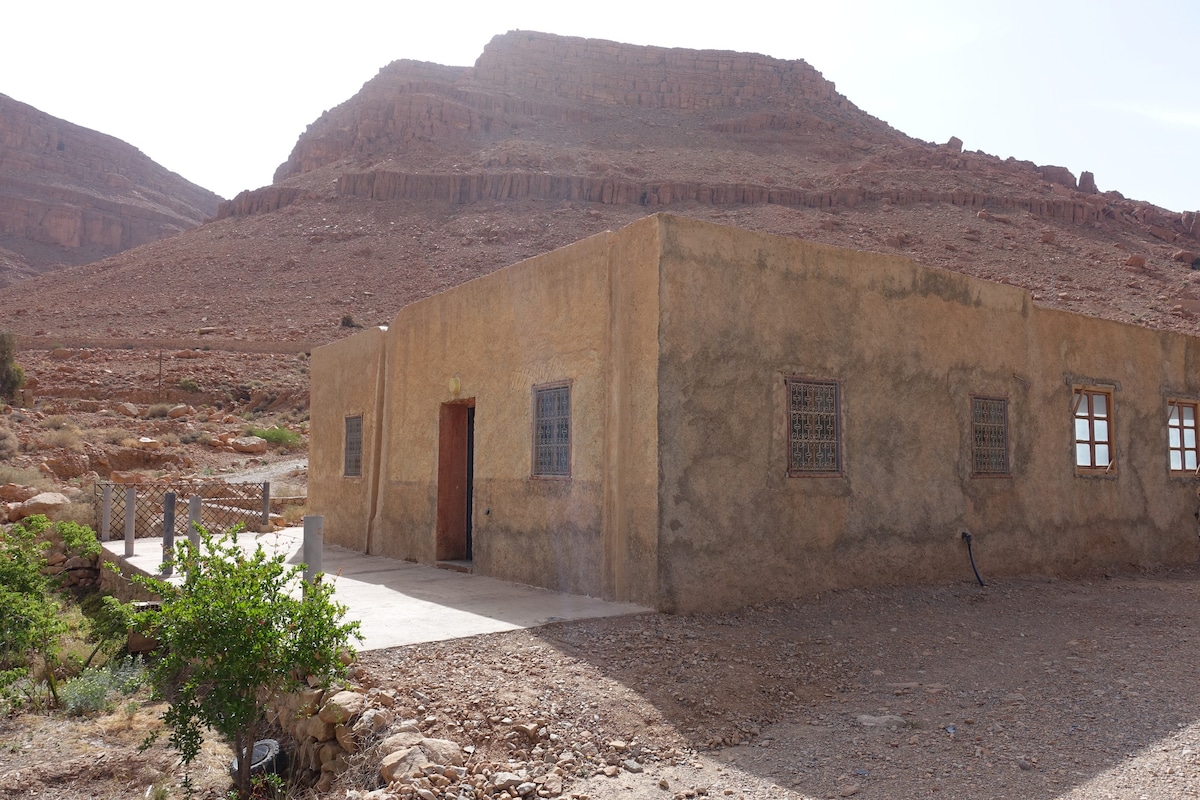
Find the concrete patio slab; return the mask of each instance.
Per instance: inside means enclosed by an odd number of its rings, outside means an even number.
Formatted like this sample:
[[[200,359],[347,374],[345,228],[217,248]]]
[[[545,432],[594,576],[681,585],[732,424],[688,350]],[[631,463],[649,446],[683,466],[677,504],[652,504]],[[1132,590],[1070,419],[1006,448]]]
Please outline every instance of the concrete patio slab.
[[[323,547],[323,571],[334,580],[336,600],[348,607],[347,618],[360,621],[363,639],[358,648],[363,651],[540,626],[551,622],[647,613],[653,610],[633,604],[612,602],[568,594],[366,554],[337,547]],[[103,542],[110,559],[127,572],[136,571],[156,576],[163,561],[162,538],[135,539],[134,555],[126,559],[124,541]],[[288,528],[270,534],[240,533],[237,543],[249,552],[259,545],[270,555],[282,554],[288,564],[301,564],[302,528]]]

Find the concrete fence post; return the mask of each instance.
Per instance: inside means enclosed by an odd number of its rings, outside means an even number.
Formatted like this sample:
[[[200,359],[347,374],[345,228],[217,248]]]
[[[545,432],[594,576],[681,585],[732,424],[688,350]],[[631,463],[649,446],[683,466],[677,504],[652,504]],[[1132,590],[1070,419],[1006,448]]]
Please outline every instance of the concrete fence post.
[[[202,503],[202,498],[199,496],[191,496],[189,500],[188,523],[188,539],[194,547],[199,547],[200,536],[196,526],[201,522]]]
[[[170,576],[173,572],[173,558],[176,509],[176,492],[166,492],[164,499],[163,524],[163,538],[162,542],[163,556],[162,574]]]
[[[322,561],[323,551],[323,528],[324,518],[320,515],[305,515],[303,519],[302,559],[304,564],[304,581],[308,584],[314,583],[316,576],[323,571]]]
[[[108,542],[111,538],[112,484],[106,484],[102,486],[101,501],[101,512],[100,537],[101,541]]]
[[[260,527],[260,532],[268,532],[271,530],[270,521],[270,482],[266,481],[262,483],[262,511]]]
[[[134,549],[136,521],[136,487],[128,486],[125,492],[125,502],[124,537],[125,543],[124,554],[126,558],[134,557]]]

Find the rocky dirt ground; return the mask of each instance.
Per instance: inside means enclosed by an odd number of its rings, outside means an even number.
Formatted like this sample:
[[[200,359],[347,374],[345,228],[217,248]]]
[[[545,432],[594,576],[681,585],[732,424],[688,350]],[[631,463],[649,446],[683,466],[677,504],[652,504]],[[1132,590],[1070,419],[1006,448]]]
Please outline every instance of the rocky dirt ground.
[[[307,359],[303,354],[226,352],[198,348],[168,349],[144,345],[136,348],[62,348],[20,351],[18,359],[28,378],[24,401],[0,413],[0,466],[11,469],[2,484],[35,473],[56,484],[68,484],[88,490],[95,480],[112,478],[114,473],[139,473],[145,478],[230,476],[234,473],[268,474],[302,492],[308,478],[302,463],[283,471],[276,467],[304,456],[307,446],[308,392]],[[271,446],[259,453],[232,443],[250,429],[285,428],[297,437],[291,446]]]
[[[1200,566],[1169,571],[1096,577],[1088,580],[1027,579],[849,591],[721,615],[671,616],[654,614],[574,623],[363,654],[356,680],[394,695],[398,717],[417,719],[426,735],[454,740],[469,750],[469,769],[547,775],[541,791],[581,800],[663,800],[679,798],[1018,798],[1040,800],[1176,798],[1200,795],[1200,701],[1194,691],[1200,639],[1192,628],[1200,611]],[[0,723],[0,798],[142,797],[159,784],[178,797],[179,768],[164,752],[135,753],[136,738],[114,721],[25,717]],[[369,755],[320,799],[404,797],[380,788]],[[222,753],[214,747],[193,775],[199,797],[220,797]],[[986,579],[986,543],[980,541],[979,558]]]

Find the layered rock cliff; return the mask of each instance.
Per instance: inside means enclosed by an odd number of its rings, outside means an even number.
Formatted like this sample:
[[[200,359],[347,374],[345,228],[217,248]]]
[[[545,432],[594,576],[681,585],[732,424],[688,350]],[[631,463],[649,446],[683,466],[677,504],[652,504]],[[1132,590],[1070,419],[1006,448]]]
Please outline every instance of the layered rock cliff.
[[[9,257],[0,263],[0,282],[65,265],[86,263],[178,233],[214,216],[221,198],[155,163],[137,149],[113,137],[60,120],[4,95],[0,95],[0,246]]]
[[[11,286],[0,323],[44,342],[70,337],[145,338],[243,348],[272,340],[299,348],[351,333],[360,325],[386,324],[399,307],[466,280],[661,210],[849,248],[899,253],[923,263],[1028,288],[1037,303],[1154,327],[1200,332],[1200,221],[1195,213],[1173,212],[1096,188],[1105,177],[968,150],[955,136],[938,145],[913,139],[856,107],[808,64],[752,54],[646,47],[516,31],[495,38],[470,68],[400,60],[385,66],[354,96],[310,124],[271,184],[222,203],[216,222],[93,264]]]
[[[769,205],[817,209],[856,208],[873,205],[947,204],[977,210],[1030,213],[1048,221],[1089,224],[1105,221],[1143,227],[1162,241],[1200,237],[1193,215],[1172,214],[1098,190],[1090,172],[1077,178],[1066,168],[966,152],[957,138],[939,147],[916,141],[856,108],[807,63],[733,52],[637,47],[612,42],[523,32],[494,37],[473,67],[449,67],[407,60],[390,63],[354,97],[311,124],[275,177],[277,185],[246,193],[221,207],[220,217],[272,211],[313,195],[298,188],[334,185],[338,196],[455,205],[529,200],[641,206],[651,211],[667,207]]]

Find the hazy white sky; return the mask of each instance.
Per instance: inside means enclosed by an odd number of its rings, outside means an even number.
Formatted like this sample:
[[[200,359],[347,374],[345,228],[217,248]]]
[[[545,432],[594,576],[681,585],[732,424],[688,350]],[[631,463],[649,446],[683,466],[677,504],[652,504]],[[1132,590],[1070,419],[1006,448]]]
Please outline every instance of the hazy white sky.
[[[1098,187],[1175,210],[1200,210],[1200,3],[1195,0],[1010,0],[1000,3],[941,0],[764,0],[753,4],[614,0],[598,3],[344,0],[319,4],[293,0],[209,0],[202,2],[60,0],[51,4],[8,0],[0,13],[0,92],[54,115],[123,139],[168,168],[225,197],[266,184],[306,126],[326,110],[351,97],[379,68],[399,57],[470,66],[493,35],[518,28],[644,44],[747,51],[809,62],[856,105],[914,137],[939,143],[956,134],[969,150],[1094,172]]]

